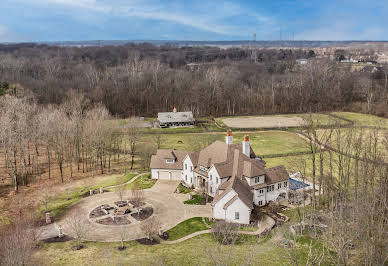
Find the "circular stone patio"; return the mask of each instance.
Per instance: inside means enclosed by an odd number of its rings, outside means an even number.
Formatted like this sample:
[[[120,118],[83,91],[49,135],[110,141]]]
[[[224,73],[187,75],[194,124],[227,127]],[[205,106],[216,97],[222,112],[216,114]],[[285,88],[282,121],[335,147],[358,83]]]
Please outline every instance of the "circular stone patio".
[[[167,230],[184,220],[197,216],[210,217],[212,213],[210,204],[204,206],[190,205],[186,205],[182,202],[187,199],[188,195],[173,193],[180,181],[170,181],[158,180],[152,188],[144,190],[145,200],[153,209],[153,213],[150,217],[157,217],[160,222],[162,230]],[[118,241],[121,239],[122,227],[127,228],[125,240],[133,240],[141,238],[145,236],[141,230],[141,221],[134,219],[130,219],[131,223],[126,225],[108,225],[96,223],[94,218],[89,217],[90,212],[97,207],[106,204],[112,205],[113,202],[118,201],[118,195],[114,192],[108,192],[101,194],[97,194],[83,199],[69,210],[63,218],[57,223],[62,226],[64,233],[73,236],[67,225],[67,220],[74,214],[80,215],[82,222],[88,224],[88,231],[86,240],[99,241]]]

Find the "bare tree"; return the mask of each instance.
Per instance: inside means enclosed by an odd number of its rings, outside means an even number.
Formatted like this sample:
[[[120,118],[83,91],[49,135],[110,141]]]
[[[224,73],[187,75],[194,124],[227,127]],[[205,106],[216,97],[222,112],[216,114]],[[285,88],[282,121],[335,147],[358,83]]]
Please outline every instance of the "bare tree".
[[[160,225],[161,225],[159,220],[156,216],[150,217],[152,218],[147,219],[141,223],[141,229],[142,231],[146,236],[149,240],[153,241],[158,234],[159,233]]]
[[[126,194],[126,190],[124,185],[120,185],[118,186],[117,186],[115,191],[120,201],[124,201],[123,200]]]
[[[74,213],[70,215],[66,222],[71,234],[75,237],[76,244],[75,248],[78,250],[83,248],[82,244],[82,240],[86,238],[88,234],[89,228],[89,224],[85,223],[80,212],[79,211],[75,211]]]
[[[145,201],[145,198],[144,191],[135,185],[135,186],[131,191],[131,197],[130,201],[137,210],[139,215],[141,210],[141,206],[143,206]]]
[[[132,170],[133,169],[134,159],[135,156],[137,151],[137,146],[139,138],[139,132],[138,128],[134,125],[129,125],[127,132],[129,147],[129,153],[131,157],[131,165],[130,169]]]
[[[32,260],[32,256],[34,249],[38,242],[38,234],[37,230],[33,227],[31,221],[25,219],[21,219],[16,223],[11,226],[0,235],[0,265],[13,265],[18,266],[27,265],[31,264]]]
[[[148,169],[149,165],[150,165],[151,157],[155,152],[155,148],[152,143],[145,143],[141,146],[140,150],[140,154],[142,165],[144,170]]]
[[[212,234],[214,239],[218,242],[224,245],[228,245],[233,244],[237,241],[238,237],[238,235],[237,231],[238,227],[236,224],[230,223],[223,221],[217,221],[213,227],[212,228]]]

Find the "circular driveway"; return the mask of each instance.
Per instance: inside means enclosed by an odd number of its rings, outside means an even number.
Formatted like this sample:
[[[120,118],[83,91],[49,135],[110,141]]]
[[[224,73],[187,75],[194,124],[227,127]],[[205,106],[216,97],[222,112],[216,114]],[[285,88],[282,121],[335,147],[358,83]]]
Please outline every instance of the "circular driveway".
[[[145,201],[153,206],[154,212],[151,217],[156,216],[159,220],[161,225],[161,229],[166,231],[182,221],[197,216],[210,217],[212,213],[210,205],[202,206],[186,205],[182,202],[187,199],[188,195],[174,193],[174,192],[180,181],[170,181],[158,180],[152,188],[144,190],[145,197]],[[133,221],[131,224],[119,226],[115,225],[104,225],[96,223],[89,218],[90,211],[101,205],[114,202],[119,200],[119,196],[114,192],[105,192],[107,193],[93,195],[82,200],[72,208],[58,224],[62,226],[64,233],[72,236],[72,232],[69,229],[67,219],[75,214],[80,216],[81,221],[87,225],[88,231],[85,240],[102,241],[120,241],[123,230],[125,227],[125,240],[133,240],[141,238],[145,236],[141,230],[141,221]],[[128,191],[124,198],[128,198],[130,191]]]

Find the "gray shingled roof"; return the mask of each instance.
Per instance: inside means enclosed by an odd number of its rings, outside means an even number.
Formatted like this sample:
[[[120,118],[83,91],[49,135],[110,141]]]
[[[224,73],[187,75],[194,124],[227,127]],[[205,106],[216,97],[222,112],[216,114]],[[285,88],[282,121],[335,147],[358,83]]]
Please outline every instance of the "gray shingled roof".
[[[162,112],[158,113],[158,121],[161,123],[184,122],[193,122],[195,121],[193,117],[193,115],[191,111],[188,112]]]

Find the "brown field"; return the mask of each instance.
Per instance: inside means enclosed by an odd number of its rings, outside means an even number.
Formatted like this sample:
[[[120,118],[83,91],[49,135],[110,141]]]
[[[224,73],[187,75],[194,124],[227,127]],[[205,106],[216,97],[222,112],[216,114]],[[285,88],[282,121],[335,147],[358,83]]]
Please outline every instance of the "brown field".
[[[244,117],[228,118],[222,119],[223,123],[229,127],[234,128],[272,128],[291,127],[295,127],[302,126],[306,123],[304,119],[300,117],[294,117],[272,116],[261,116],[257,117]]]

